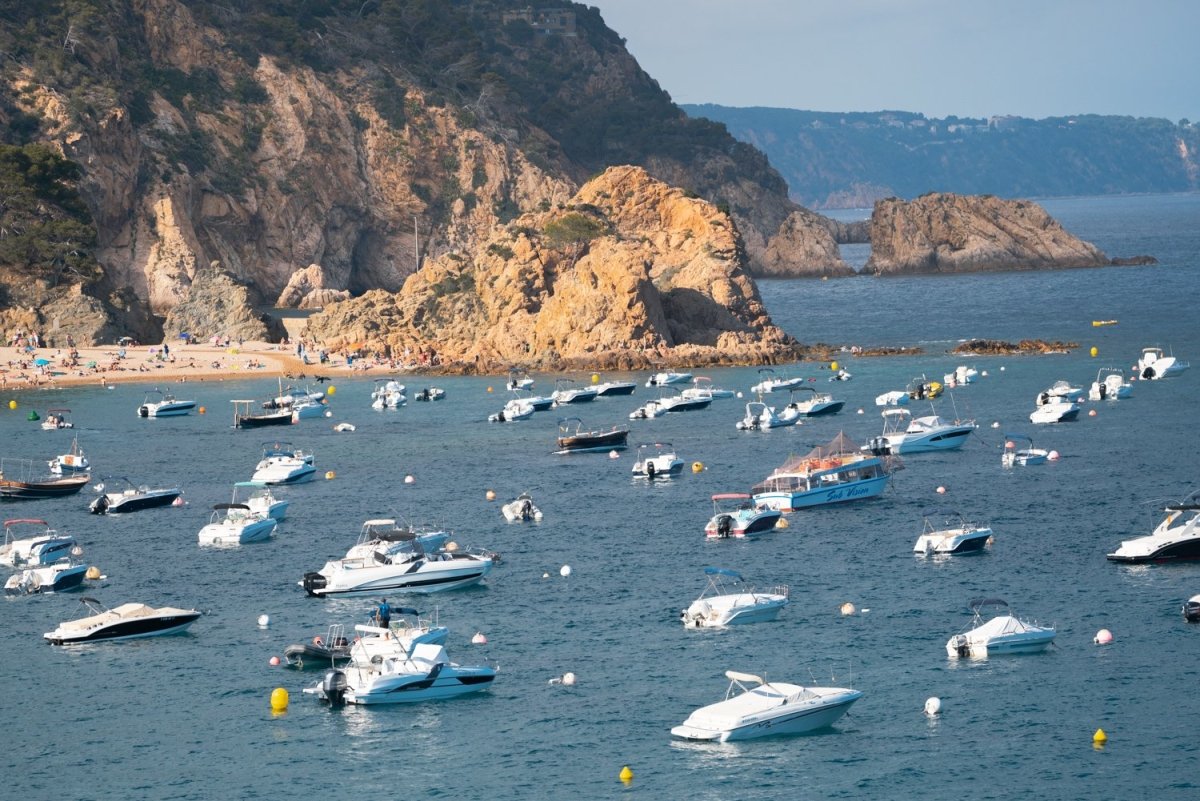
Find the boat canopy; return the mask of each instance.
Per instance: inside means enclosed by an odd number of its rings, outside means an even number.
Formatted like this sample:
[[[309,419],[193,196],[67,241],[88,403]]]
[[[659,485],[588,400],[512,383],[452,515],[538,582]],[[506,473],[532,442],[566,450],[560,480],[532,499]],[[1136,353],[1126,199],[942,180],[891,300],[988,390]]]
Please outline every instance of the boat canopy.
[[[727,670],[725,673],[726,677],[734,681],[745,682],[759,684],[767,684],[763,678],[753,674],[742,673],[737,671]]]
[[[814,459],[825,459],[839,455],[852,454],[856,455],[860,453],[859,445],[841,432],[826,444],[816,446],[806,455],[789,459],[779,470],[779,472],[797,472],[804,463]]]
[[[249,510],[249,506],[247,504],[239,503],[220,503],[213,506],[213,510],[232,509],[238,509]]]
[[[752,497],[749,493],[719,493],[711,496],[711,499],[715,501],[720,500],[742,500]]]
[[[8,519],[10,520],[5,520],[3,525],[6,527],[17,524],[30,524],[48,526],[48,524],[45,520],[37,519]]]
[[[1008,602],[1000,598],[978,598],[969,600],[969,607],[977,612],[979,608],[989,606],[998,606],[1009,607]]]
[[[704,573],[708,575],[719,575],[733,578],[738,580],[742,580],[742,576],[735,571],[729,569],[709,566],[704,568]]]
[[[1032,442],[1032,439],[1028,436],[1023,434],[1015,433],[1009,433],[1005,432],[1002,436],[1006,439],[1018,439],[1027,441]]]

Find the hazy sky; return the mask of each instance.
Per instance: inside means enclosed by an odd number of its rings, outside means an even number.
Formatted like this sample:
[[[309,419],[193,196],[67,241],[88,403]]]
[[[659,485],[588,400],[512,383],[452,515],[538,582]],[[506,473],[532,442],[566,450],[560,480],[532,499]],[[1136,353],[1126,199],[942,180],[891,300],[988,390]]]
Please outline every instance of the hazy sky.
[[[1200,0],[581,0],[600,9],[607,24],[626,39],[628,49],[676,102],[781,107],[820,111],[904,110],[936,117],[981,117],[1010,114],[1033,118],[1089,113],[1200,121]]]

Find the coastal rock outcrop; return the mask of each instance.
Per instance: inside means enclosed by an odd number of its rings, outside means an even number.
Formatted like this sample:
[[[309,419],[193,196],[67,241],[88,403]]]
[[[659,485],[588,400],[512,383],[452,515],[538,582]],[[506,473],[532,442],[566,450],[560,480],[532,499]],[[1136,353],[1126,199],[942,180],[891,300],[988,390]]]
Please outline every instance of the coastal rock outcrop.
[[[976,339],[961,343],[955,346],[951,352],[957,354],[988,355],[1010,355],[1066,353],[1080,346],[1075,342],[1050,341],[1027,339],[1015,343],[999,340]]]
[[[877,202],[871,218],[870,235],[872,251],[865,270],[876,275],[889,275],[1092,267],[1110,264],[1108,257],[1096,247],[1070,234],[1038,204],[1025,200],[1009,201],[990,196],[964,196],[942,193],[932,193],[910,201],[891,198]]]
[[[788,215],[766,246],[759,260],[756,275],[763,277],[838,277],[854,275],[855,271],[841,259],[831,220],[804,209],[797,209]]]
[[[215,336],[236,339],[277,341],[286,335],[286,330],[280,321],[269,315],[256,312],[252,303],[250,288],[239,282],[215,261],[208,269],[200,270],[192,281],[187,296],[170,310],[163,325],[164,339],[172,339],[186,332],[192,338],[202,340]]]
[[[479,372],[498,371],[515,364],[550,369],[634,369],[659,364],[763,363],[795,359],[799,346],[771,322],[747,269],[741,237],[729,217],[708,203],[651,178],[643,168],[610,167],[559,208],[528,213],[499,229],[476,252],[447,254],[430,260],[395,294],[377,291],[330,307],[310,318],[304,334],[333,346],[356,347],[408,358],[433,342],[441,364]]]
[[[275,305],[280,308],[317,309],[331,303],[349,299],[350,295],[349,291],[332,289],[326,286],[326,277],[324,271],[319,265],[313,264],[293,273],[286,286],[277,299]]]

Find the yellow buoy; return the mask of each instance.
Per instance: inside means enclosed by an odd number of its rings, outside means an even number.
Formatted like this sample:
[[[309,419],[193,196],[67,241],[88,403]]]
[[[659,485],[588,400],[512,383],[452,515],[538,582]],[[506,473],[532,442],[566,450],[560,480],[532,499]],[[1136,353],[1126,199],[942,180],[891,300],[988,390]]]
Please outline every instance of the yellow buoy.
[[[1108,739],[1107,735],[1102,728],[1098,728],[1093,736],[1093,742],[1097,744],[1101,744],[1106,743],[1107,739]]]
[[[93,565],[89,566],[85,574],[85,577],[90,580],[98,580],[102,575],[98,567]]]
[[[493,388],[492,386],[488,386],[486,390],[487,393],[491,393],[493,392]]]
[[[331,396],[336,394],[336,387],[331,385],[327,390],[326,393],[327,395]]]
[[[1090,354],[1092,358],[1098,356],[1098,349],[1096,346],[1092,346],[1090,350]]]
[[[633,773],[629,766],[625,765],[620,772],[619,777],[622,782],[626,783],[631,782],[634,777]]]
[[[699,473],[704,470],[704,466],[702,462],[697,461],[692,463],[692,471],[695,473]]]
[[[17,401],[15,400],[10,400],[8,404],[8,408],[11,410],[15,410],[18,406]]]
[[[205,414],[206,412],[206,407],[202,406],[201,405],[198,409],[198,413],[201,414]]]
[[[594,384],[599,383],[599,378],[600,378],[599,374],[593,373],[591,377],[591,382]]]
[[[273,711],[280,712],[287,709],[289,701],[289,695],[287,689],[280,687],[276,687],[272,692],[270,698],[270,704]]]
[[[775,525],[776,528],[786,528],[790,525],[789,521],[785,518],[781,516],[777,521]]]
[[[328,480],[332,480],[336,477],[336,473],[333,471],[327,471],[325,474],[325,478]]]
[[[830,365],[830,369],[834,371],[836,371],[839,369],[839,365],[837,361],[833,361]]]

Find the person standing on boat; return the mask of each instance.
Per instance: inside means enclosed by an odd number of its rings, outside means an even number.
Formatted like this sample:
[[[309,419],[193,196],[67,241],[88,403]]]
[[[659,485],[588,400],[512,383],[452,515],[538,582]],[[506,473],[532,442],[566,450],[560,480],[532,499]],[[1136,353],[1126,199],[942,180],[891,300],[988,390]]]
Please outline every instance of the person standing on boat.
[[[376,610],[376,619],[378,627],[388,629],[390,626],[391,609],[385,597],[380,603]]]

